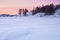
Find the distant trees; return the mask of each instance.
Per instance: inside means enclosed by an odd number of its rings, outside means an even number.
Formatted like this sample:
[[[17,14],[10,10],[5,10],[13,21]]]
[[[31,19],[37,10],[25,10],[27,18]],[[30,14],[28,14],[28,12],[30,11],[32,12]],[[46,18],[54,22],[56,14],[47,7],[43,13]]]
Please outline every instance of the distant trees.
[[[22,16],[27,16],[27,14],[25,13],[29,12],[26,8],[24,9],[19,9],[19,13],[17,13],[21,16],[22,13],[24,15]]]
[[[40,16],[40,17],[48,15],[53,15],[56,10],[60,10],[60,4],[58,5],[54,5],[53,3],[49,5],[45,5],[34,7],[31,11],[32,14],[31,15],[39,14]],[[20,8],[18,13],[20,16],[24,15],[22,16],[27,16],[29,14],[26,12],[29,12],[29,10],[25,8],[21,9]],[[17,16],[19,15],[15,15],[5,14],[1,14],[0,17],[2,16],[6,17],[4,16],[10,17]],[[59,14],[60,16],[60,11]]]
[[[52,4],[48,5],[46,5],[45,8],[45,15],[53,15],[54,11],[54,7],[56,7]]]
[[[26,8],[24,9],[23,10],[23,15],[26,16],[28,15],[25,13],[29,12]]]
[[[44,11],[45,15],[53,15],[55,9],[53,8],[55,8],[54,4],[49,4],[51,5],[45,5],[44,7],[44,5],[41,7],[36,7],[36,8],[32,10],[32,14],[34,15],[41,12],[43,13]]]
[[[47,15],[53,15],[56,10],[59,9],[60,9],[60,5],[54,5],[53,3],[49,5],[43,5],[38,7],[38,6],[34,8],[31,10],[33,16],[34,15],[38,13],[44,13],[45,17]],[[29,12],[29,10],[25,8],[26,9],[19,9],[19,14],[20,16],[22,12],[23,16],[27,16],[27,14],[25,13]]]
[[[35,7],[37,8],[33,8],[32,13],[32,15],[34,15],[40,12],[40,7]]]
[[[0,17],[12,17],[17,16],[19,15],[15,15],[5,14],[0,14]]]
[[[60,9],[60,5],[56,5],[55,10],[56,10]]]
[[[44,5],[40,8],[40,12],[45,12],[45,6]]]
[[[19,9],[19,13],[18,13],[21,17],[22,9]]]
[[[31,10],[33,16],[34,15],[36,14],[36,11],[34,7],[32,11]]]

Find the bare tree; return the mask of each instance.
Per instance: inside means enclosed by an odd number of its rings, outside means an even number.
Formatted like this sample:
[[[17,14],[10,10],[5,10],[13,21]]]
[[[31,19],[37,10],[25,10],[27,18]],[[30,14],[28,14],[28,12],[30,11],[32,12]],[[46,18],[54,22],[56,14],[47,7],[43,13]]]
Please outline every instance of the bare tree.
[[[19,9],[19,14],[21,17],[22,10],[23,9]]]

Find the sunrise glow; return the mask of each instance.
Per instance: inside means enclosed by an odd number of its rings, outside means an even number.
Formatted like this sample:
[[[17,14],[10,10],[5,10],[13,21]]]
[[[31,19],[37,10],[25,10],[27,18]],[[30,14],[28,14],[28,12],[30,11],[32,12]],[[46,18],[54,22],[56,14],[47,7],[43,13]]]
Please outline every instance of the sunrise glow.
[[[30,10],[34,7],[43,5],[44,3],[44,5],[51,4],[51,3],[56,4],[54,5],[60,4],[60,0],[0,0],[0,14],[17,14],[18,13],[18,9],[21,8],[26,8]]]

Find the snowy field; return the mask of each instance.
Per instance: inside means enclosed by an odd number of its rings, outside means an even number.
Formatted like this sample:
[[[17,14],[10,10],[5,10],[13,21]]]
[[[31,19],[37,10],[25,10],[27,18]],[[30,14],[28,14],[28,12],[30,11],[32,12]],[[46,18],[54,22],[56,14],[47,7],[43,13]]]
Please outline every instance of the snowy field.
[[[46,17],[37,17],[33,16],[35,17],[29,16],[27,17],[0,17],[0,40],[60,40],[60,17],[55,17],[51,16],[50,18],[50,16]]]

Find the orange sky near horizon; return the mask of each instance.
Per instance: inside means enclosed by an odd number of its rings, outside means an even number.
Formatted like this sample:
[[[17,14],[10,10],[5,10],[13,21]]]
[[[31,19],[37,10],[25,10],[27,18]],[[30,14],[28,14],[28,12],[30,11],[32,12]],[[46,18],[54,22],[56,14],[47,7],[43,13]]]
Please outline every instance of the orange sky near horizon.
[[[12,14],[13,15],[18,14],[20,8],[0,8],[0,14]],[[33,8],[30,7],[29,9],[29,7],[26,9],[31,10]],[[21,9],[23,9],[22,7]]]
[[[26,9],[30,10],[34,7],[38,6],[42,6],[44,4],[45,5],[53,3],[56,5],[56,4],[60,4],[60,0],[0,0],[0,14],[17,14],[19,9],[22,8],[28,8]]]
[[[10,8],[1,8],[0,10],[0,14],[17,14],[18,13],[18,9],[14,8],[16,9]]]

